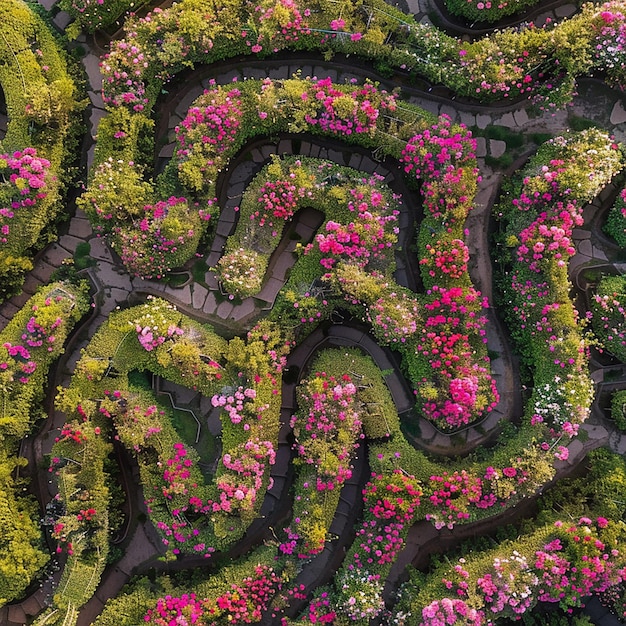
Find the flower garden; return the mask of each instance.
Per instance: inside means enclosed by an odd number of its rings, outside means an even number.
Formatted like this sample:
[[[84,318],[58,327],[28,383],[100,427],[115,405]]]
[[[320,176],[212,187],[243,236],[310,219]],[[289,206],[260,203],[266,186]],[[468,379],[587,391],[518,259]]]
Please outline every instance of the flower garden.
[[[523,17],[538,14],[538,2],[434,2],[427,20],[424,0],[409,3],[410,14],[380,0],[300,3],[296,0],[143,2],[122,0],[60,0],[51,4],[6,0],[0,11],[0,131],[5,104],[6,130],[0,141],[0,466],[3,470],[0,542],[0,623],[37,625],[328,624],[443,625],[594,623],[589,605],[626,620],[625,429],[626,296],[623,267],[626,221],[623,97],[626,3],[585,3],[567,18],[560,5],[535,25]],[[448,16],[490,32],[470,39],[433,25]],[[576,93],[580,83],[610,96],[613,109],[599,112]],[[502,19],[512,28],[492,29]]]

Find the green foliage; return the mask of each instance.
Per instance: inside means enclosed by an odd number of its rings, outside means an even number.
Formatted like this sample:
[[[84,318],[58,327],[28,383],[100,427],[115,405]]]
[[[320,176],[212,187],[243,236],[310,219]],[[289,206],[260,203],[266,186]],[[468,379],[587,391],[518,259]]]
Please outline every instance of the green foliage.
[[[626,390],[622,390],[614,393],[611,398],[610,416],[614,421],[617,428],[621,431],[626,431]]]
[[[68,71],[64,54],[42,18],[23,0],[6,0],[0,7],[0,84],[5,95],[9,119],[7,134],[2,143],[2,150],[11,153],[29,147],[35,148],[38,156],[50,161],[50,172],[45,195],[27,210],[15,210],[15,216],[10,220],[11,234],[0,250],[0,299],[4,300],[17,292],[23,280],[24,271],[31,269],[30,255],[35,247],[41,247],[43,231],[51,226],[62,211],[60,194],[67,179],[68,165],[75,155],[69,153],[72,134],[77,126],[75,117],[82,105],[76,100],[76,87]]]

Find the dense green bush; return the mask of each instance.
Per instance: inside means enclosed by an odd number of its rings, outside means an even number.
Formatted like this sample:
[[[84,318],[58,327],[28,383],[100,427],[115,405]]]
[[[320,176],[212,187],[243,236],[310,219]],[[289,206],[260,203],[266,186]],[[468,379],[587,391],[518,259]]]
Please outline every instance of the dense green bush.
[[[45,229],[51,226],[61,213],[62,205],[60,194],[67,182],[65,172],[73,156],[69,152],[69,139],[76,126],[75,114],[82,107],[77,100],[76,88],[69,74],[64,54],[43,20],[23,0],[8,0],[0,6],[0,26],[3,43],[0,47],[0,84],[6,99],[9,121],[7,133],[0,147],[0,227],[2,234],[0,245],[0,295],[3,299],[18,292],[25,272],[32,268],[31,257],[33,249],[48,242],[39,240]],[[17,172],[20,180],[12,182],[9,176]],[[27,197],[22,197],[25,189],[31,190]]]

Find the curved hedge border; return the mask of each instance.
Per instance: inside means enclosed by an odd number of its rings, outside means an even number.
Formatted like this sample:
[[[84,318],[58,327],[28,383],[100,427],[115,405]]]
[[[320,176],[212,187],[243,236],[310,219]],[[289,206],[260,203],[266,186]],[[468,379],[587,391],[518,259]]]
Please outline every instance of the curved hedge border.
[[[0,228],[2,235],[0,245],[0,297],[5,298],[17,292],[23,280],[23,274],[32,268],[31,257],[32,250],[42,245],[41,236],[61,213],[61,193],[65,182],[64,167],[70,158],[67,145],[75,121],[74,114],[81,106],[76,99],[76,89],[72,79],[68,73],[63,53],[43,20],[23,0],[6,0],[0,8],[0,84],[6,97],[9,120],[7,134],[1,143],[0,154]]]
[[[50,366],[62,354],[65,341],[73,326],[89,310],[85,284],[77,286],[63,283],[53,283],[38,291],[13,318],[0,334],[0,437],[0,457],[2,502],[0,536],[1,555],[0,566],[0,604],[19,598],[50,558],[42,549],[41,534],[35,508],[30,498],[23,496],[23,484],[14,474],[14,470],[22,465],[24,460],[17,457],[21,439],[28,434],[42,415],[42,406]]]
[[[151,516],[173,553],[185,551],[197,554],[201,543],[207,555],[239,540],[260,509],[262,498],[239,500],[236,489],[250,489],[249,468],[240,469],[234,465],[253,438],[268,444],[260,458],[266,459],[277,446],[281,398],[279,381],[286,346],[277,328],[269,322],[262,322],[249,332],[246,342],[238,337],[227,343],[209,328],[192,321],[166,302],[154,298],[150,303],[113,314],[94,337],[78,363],[69,388],[61,390],[56,403],[69,417],[53,450],[52,468],[59,477],[59,494],[66,511],[54,523],[54,534],[69,557],[55,598],[55,607],[39,619],[55,614],[59,621],[72,614],[93,595],[105,564],[109,541],[108,495],[105,459],[111,448],[107,438],[115,433],[138,457]],[[160,416],[155,405],[128,388],[128,373],[133,369],[150,371],[176,383],[196,389],[207,396],[213,395],[213,406],[228,406],[237,386],[253,389],[241,416],[229,411],[222,416],[222,460],[217,470],[215,487],[192,483],[201,476],[194,466],[195,456],[178,440],[166,415]],[[269,464],[265,464],[257,478],[261,483],[254,488],[262,494],[269,483]],[[232,506],[225,507],[224,494]],[[239,480],[241,487],[230,488]],[[77,489],[83,497],[74,497]]]
[[[503,619],[517,619],[540,602],[556,604],[567,613],[582,605],[585,597],[619,589],[624,581],[626,558],[623,552],[626,528],[622,519],[624,511],[617,494],[621,493],[626,469],[623,458],[605,451],[596,451],[590,455],[589,473],[582,479],[566,480],[540,500],[540,526],[524,532],[517,539],[504,541],[496,548],[469,552],[455,564],[441,564],[426,575],[416,572],[404,587],[394,611],[394,623],[433,626],[447,614],[456,615],[457,621],[446,623],[482,624]],[[620,615],[625,607],[615,606]]]
[[[527,8],[540,4],[538,0],[445,0],[446,7],[452,14],[466,18],[468,21],[479,22],[487,22],[491,23],[499,21],[500,19],[520,12]]]

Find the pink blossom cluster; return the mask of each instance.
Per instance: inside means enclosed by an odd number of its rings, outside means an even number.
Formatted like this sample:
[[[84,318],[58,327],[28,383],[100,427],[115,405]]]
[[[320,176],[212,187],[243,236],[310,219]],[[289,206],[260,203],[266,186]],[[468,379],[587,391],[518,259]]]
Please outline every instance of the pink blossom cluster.
[[[155,608],[150,609],[144,617],[144,623],[156,626],[175,626],[211,623],[221,615],[228,616],[228,624],[239,625],[257,623],[269,607],[269,603],[281,586],[281,578],[271,567],[259,564],[255,566],[253,575],[245,577],[242,581],[231,584],[230,589],[214,598],[198,599],[195,594],[185,594],[180,597],[173,597],[169,595],[159,599]]]
[[[3,356],[0,356],[0,371],[5,371],[10,374],[11,380],[16,376],[22,384],[28,383],[30,375],[37,369],[37,365],[36,361],[32,360],[29,350],[23,346],[19,344],[14,345],[9,342],[5,342],[2,346],[6,351]]]
[[[422,181],[422,196],[426,205],[433,217],[442,218],[449,224],[465,218],[468,208],[468,194],[465,171],[476,177],[475,156],[476,143],[471,134],[461,124],[461,132],[453,132],[450,118],[442,114],[436,124],[411,138],[403,149],[401,160],[405,164],[404,170]]]
[[[546,264],[556,260],[557,266],[565,266],[570,257],[574,255],[576,251],[572,239],[573,227],[583,225],[582,210],[573,202],[559,202],[549,205],[549,210],[541,211],[531,225],[520,231],[519,238],[521,243],[517,249],[517,257],[519,262],[526,263],[529,269],[534,272],[539,273]]]
[[[609,83],[623,90],[626,85],[626,78],[624,71],[626,60],[626,18],[622,12],[623,4],[615,2],[607,2],[600,7],[604,10],[599,12],[599,18],[593,22],[595,37],[592,42],[591,49],[593,56],[594,66],[606,73]]]
[[[257,496],[261,491],[263,483],[270,466],[274,464],[276,456],[273,444],[269,441],[262,441],[257,438],[250,438],[249,440],[237,446],[229,453],[223,454],[222,463],[225,471],[219,474],[217,481],[217,487],[219,491],[219,502],[208,503],[204,510],[210,509],[214,512],[220,511],[230,514],[237,512],[249,514],[253,512],[256,504]]]
[[[211,402],[213,407],[223,407],[224,411],[228,414],[230,419],[233,424],[239,424],[244,418],[244,404],[246,399],[253,400],[256,398],[256,390],[252,388],[246,388],[240,386],[230,395],[217,394],[212,397]]]
[[[175,130],[180,147],[177,151],[178,160],[184,161],[196,152],[206,156],[206,166],[220,167],[223,161],[220,155],[231,150],[239,128],[243,114],[240,89],[234,88],[226,92],[218,87],[205,91],[195,106],[190,107],[185,118]]]
[[[353,555],[354,563],[347,567],[362,570],[377,566],[390,566],[404,546],[405,529],[409,528],[419,505],[422,492],[415,478],[408,475],[399,470],[394,470],[393,474],[385,476],[374,473],[363,491],[363,497],[367,510],[366,519],[357,531],[355,542],[356,550]]]
[[[324,523],[309,519],[309,511],[314,507],[322,507],[327,500],[327,494],[337,497],[342,485],[352,477],[352,460],[361,438],[361,423],[356,408],[356,388],[349,375],[345,374],[340,381],[324,372],[317,372],[313,378],[302,382],[297,391],[299,406],[302,412],[293,416],[290,421],[295,437],[294,448],[298,454],[293,464],[306,468],[300,474],[292,527],[284,529],[288,538],[281,546],[281,551],[286,554],[297,552],[300,558],[307,558],[322,551],[325,543],[327,528],[322,527]]]
[[[465,601],[458,599],[443,598],[440,600],[435,600],[422,610],[422,620],[418,626],[451,626],[455,625],[462,626],[482,626],[484,623],[484,613],[468,606]]]
[[[264,44],[272,47],[275,53],[281,48],[286,47],[289,43],[298,41],[301,35],[311,34],[305,18],[311,16],[311,11],[308,7],[302,12],[294,0],[278,0],[275,6],[266,7],[261,3],[257,4],[251,17],[254,21],[259,32],[256,41],[250,37],[248,30],[243,30],[241,34],[246,41],[246,45],[256,54],[262,51]]]
[[[361,422],[354,408],[356,388],[346,373],[341,382],[323,372],[318,372],[314,378],[306,384],[305,388],[300,387],[298,395],[300,405],[309,410],[305,417],[294,415],[290,421],[296,440],[295,446],[300,462],[317,467],[317,475],[316,490],[321,491],[339,489],[343,483],[352,476],[351,461],[354,451],[359,445],[358,440],[361,428]],[[330,463],[330,458],[336,459],[335,463]]]
[[[455,524],[470,519],[473,508],[484,510],[497,505],[505,506],[508,500],[517,494],[517,490],[529,481],[530,475],[522,459],[518,458],[509,465],[498,470],[491,466],[487,467],[483,477],[469,473],[465,470],[457,471],[452,473],[444,472],[440,475],[431,475],[430,480],[428,502],[435,509],[435,513],[428,513],[425,518],[433,522],[436,528],[453,528]]]
[[[144,78],[151,61],[150,54],[142,49],[137,37],[130,36],[128,40],[115,40],[111,42],[110,51],[103,56],[100,65],[103,76],[103,99],[105,104],[116,107],[128,107],[137,112],[142,112],[148,103]]]
[[[6,243],[10,230],[9,220],[15,218],[15,212],[21,209],[32,209],[38,202],[47,196],[47,187],[51,178],[49,173],[50,161],[37,156],[37,149],[28,147],[20,151],[14,152],[10,155],[5,153],[0,155],[0,182],[8,193],[9,200],[5,206],[0,206],[0,243]]]
[[[427,244],[425,247],[426,255],[418,262],[428,271],[429,275],[433,278],[443,275],[448,277],[453,280],[462,279],[467,273],[467,264],[469,260],[469,250],[463,241],[459,239],[442,239],[435,245]]]
[[[333,255],[321,259],[320,263],[330,270],[339,259],[348,259],[363,267],[373,260],[384,262],[386,255],[395,245],[399,231],[397,222],[399,211],[391,206],[374,186],[380,183],[380,177],[375,176],[362,182],[369,185],[369,189],[357,188],[349,189],[352,198],[348,204],[349,210],[355,214],[355,219],[346,225],[329,220],[326,224],[326,234],[317,234],[316,241],[321,253]]]
[[[604,592],[624,582],[626,575],[623,556],[617,547],[614,531],[606,518],[599,517],[594,521],[586,516],[569,524],[559,520],[555,522],[553,533],[534,550],[524,554],[514,550],[509,556],[498,556],[478,567],[469,568],[464,565],[464,558],[441,579],[453,598],[444,598],[436,600],[423,610],[435,618],[440,603],[480,598],[482,605],[477,607],[483,620],[506,618],[517,620],[538,602],[560,603],[561,608],[571,613],[573,608],[582,606],[585,598]],[[437,624],[441,622],[423,621],[424,624]],[[452,612],[449,622],[440,623],[459,623],[452,619]]]
[[[292,180],[267,181],[261,188],[259,192],[258,202],[261,208],[253,213],[250,217],[251,220],[258,221],[259,226],[273,227],[273,218],[286,221],[292,217],[301,199],[305,197],[306,189],[302,187],[297,187]]]
[[[610,293],[603,292],[594,294],[592,302],[593,326],[597,336],[603,341],[607,350],[622,360],[626,354],[626,307],[623,294],[614,291]]]
[[[486,342],[485,317],[480,315],[481,311],[488,304],[474,288],[452,287],[448,289],[435,286],[428,293],[429,301],[424,304],[424,309],[429,312],[416,347],[417,352],[425,357],[447,390],[442,398],[429,398],[430,391],[424,388],[417,389],[417,394],[422,400],[425,415],[431,420],[443,422],[449,427],[458,427],[469,423],[494,408],[500,400],[495,384],[486,367],[476,362],[472,355],[475,349],[471,341]]]
[[[112,227],[113,238],[112,245],[117,251],[128,270],[135,275],[147,279],[154,277],[161,278],[179,264],[177,256],[181,249],[195,241],[198,232],[191,226],[185,223],[191,216],[186,198],[171,197],[167,200],[144,206],[144,218],[133,223],[131,228],[122,222]]]
[[[180,328],[173,324],[170,324],[165,335],[158,334],[154,328],[148,325],[144,326],[137,324],[135,328],[140,345],[147,351],[151,351],[166,341],[166,339],[184,334],[184,331]]]
[[[318,126],[324,133],[344,135],[370,133],[375,130],[377,120],[381,110],[396,110],[396,99],[394,95],[388,94],[384,91],[379,92],[373,84],[367,83],[355,89],[349,93],[339,89],[333,85],[332,80],[328,78],[313,80],[307,90],[302,95],[303,100],[316,103],[318,107],[315,115],[307,114],[304,119],[313,127]]]
[[[185,594],[180,597],[173,597],[169,595],[158,599],[155,609],[150,609],[144,617],[144,622],[156,626],[180,626],[181,624],[190,625],[199,623],[198,620],[204,615],[203,602],[197,599],[195,593]]]
[[[40,323],[35,316],[31,316],[26,326],[26,331],[21,338],[30,347],[41,347],[45,344],[53,344],[57,338],[51,333],[62,324],[62,319],[58,317],[47,327]],[[52,345],[48,345],[48,351],[52,351],[53,349]]]

